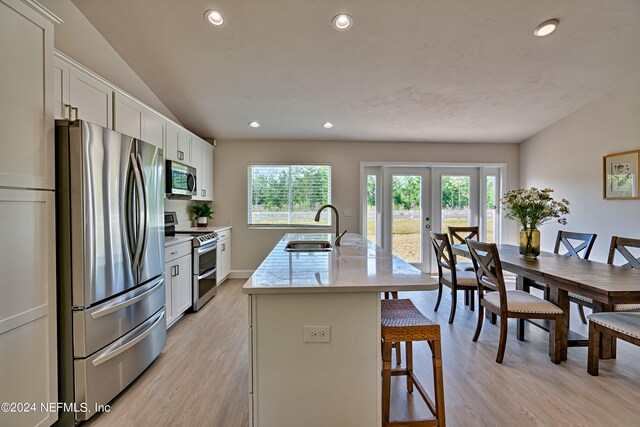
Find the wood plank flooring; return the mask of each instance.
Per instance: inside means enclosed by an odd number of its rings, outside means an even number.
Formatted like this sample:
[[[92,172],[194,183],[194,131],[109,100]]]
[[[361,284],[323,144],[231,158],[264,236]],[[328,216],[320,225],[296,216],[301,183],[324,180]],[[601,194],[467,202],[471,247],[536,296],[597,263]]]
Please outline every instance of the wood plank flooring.
[[[527,324],[527,341],[517,341],[515,322],[509,324],[509,335],[503,365],[495,363],[499,335],[498,326],[485,322],[478,343],[471,342],[477,315],[459,303],[454,326],[447,323],[451,301],[449,293],[445,293],[438,313],[433,313],[436,292],[400,293],[411,299],[424,314],[442,325],[446,412],[448,426],[637,426],[640,418],[640,348],[619,341],[617,360],[600,361],[600,377],[592,377],[586,373],[586,348],[570,348],[567,361],[558,366],[550,362],[548,355],[548,337],[544,331]],[[169,330],[167,346],[157,361],[134,383],[113,402],[111,412],[102,414],[88,423],[92,427],[119,426],[188,426],[243,427],[248,426],[247,353],[247,299],[240,289],[245,280],[228,280],[220,288],[217,296],[198,313],[187,315]],[[407,413],[420,416],[427,413],[419,397],[406,394],[404,379],[394,378],[391,410],[395,418]],[[416,371],[425,386],[431,385],[430,353],[426,344],[417,342],[414,346],[414,362]],[[581,324],[573,305],[572,327],[586,335],[587,328]]]

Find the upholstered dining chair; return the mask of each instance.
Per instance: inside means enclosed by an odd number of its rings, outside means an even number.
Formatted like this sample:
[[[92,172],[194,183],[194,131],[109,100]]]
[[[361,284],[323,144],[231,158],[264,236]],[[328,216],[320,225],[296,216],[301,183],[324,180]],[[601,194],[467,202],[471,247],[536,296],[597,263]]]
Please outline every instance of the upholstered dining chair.
[[[550,302],[524,291],[518,290],[506,290],[502,268],[497,247],[494,243],[484,243],[468,239],[467,243],[477,279],[478,295],[478,321],[473,341],[477,342],[482,328],[484,316],[484,308],[500,317],[500,338],[496,362],[502,363],[505,352],[509,318],[526,319],[544,319],[551,320],[550,328],[558,328],[558,320],[563,314],[562,309]],[[553,363],[560,363],[561,355],[560,346],[555,345],[555,352],[552,356]],[[560,329],[555,329],[555,336],[560,337]]]
[[[430,232],[431,241],[435,252],[438,269],[439,282],[438,295],[434,311],[438,310],[440,304],[443,288],[445,286],[451,289],[451,295],[452,299],[449,320],[449,324],[453,323],[455,315],[457,302],[457,294],[460,289],[466,292],[471,292],[471,299],[470,308],[473,312],[475,299],[473,293],[477,288],[477,282],[474,273],[469,271],[460,271],[456,269],[456,265],[448,235],[443,233]]]
[[[448,229],[449,240],[451,245],[465,244],[466,239],[472,239],[479,240],[479,226],[449,226]],[[474,271],[473,266],[471,262],[457,262],[457,257],[453,256],[456,262],[457,269],[463,271]]]

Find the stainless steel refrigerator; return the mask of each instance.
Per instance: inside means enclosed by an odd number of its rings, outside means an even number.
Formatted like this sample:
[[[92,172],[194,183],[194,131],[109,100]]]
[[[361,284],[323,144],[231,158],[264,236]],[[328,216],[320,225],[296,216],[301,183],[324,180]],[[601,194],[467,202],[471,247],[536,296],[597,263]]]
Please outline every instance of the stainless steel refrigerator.
[[[56,125],[56,209],[57,215],[59,374],[61,401],[71,405],[62,408],[58,425],[71,425],[91,417],[143,372],[160,353],[166,342],[164,271],[164,162],[162,149],[142,141],[84,121],[57,120]]]

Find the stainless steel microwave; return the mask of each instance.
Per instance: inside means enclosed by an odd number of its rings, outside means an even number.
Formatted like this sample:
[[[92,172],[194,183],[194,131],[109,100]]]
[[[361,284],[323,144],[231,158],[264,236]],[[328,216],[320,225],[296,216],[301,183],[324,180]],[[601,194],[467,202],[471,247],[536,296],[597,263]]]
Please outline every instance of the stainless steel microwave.
[[[167,197],[184,198],[190,198],[197,195],[196,182],[197,182],[196,169],[191,167],[171,160],[166,160],[166,191]]]

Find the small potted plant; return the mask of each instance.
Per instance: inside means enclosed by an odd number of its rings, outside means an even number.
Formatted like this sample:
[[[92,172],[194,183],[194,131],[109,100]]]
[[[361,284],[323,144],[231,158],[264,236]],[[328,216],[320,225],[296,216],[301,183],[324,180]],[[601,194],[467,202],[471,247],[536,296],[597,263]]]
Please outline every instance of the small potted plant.
[[[201,205],[197,205],[192,206],[191,210],[194,215],[194,218],[197,222],[197,227],[207,227],[208,223],[208,219],[212,219],[214,213],[211,208],[206,202]]]
[[[569,201],[563,198],[559,201],[554,200],[551,194],[554,190],[549,188],[541,189],[532,187],[528,189],[523,188],[510,191],[505,194],[501,200],[505,208],[507,218],[518,221],[522,227],[520,234],[520,254],[529,259],[535,259],[540,253],[540,233],[538,227],[554,220],[564,225],[567,221],[564,215],[569,214]]]

